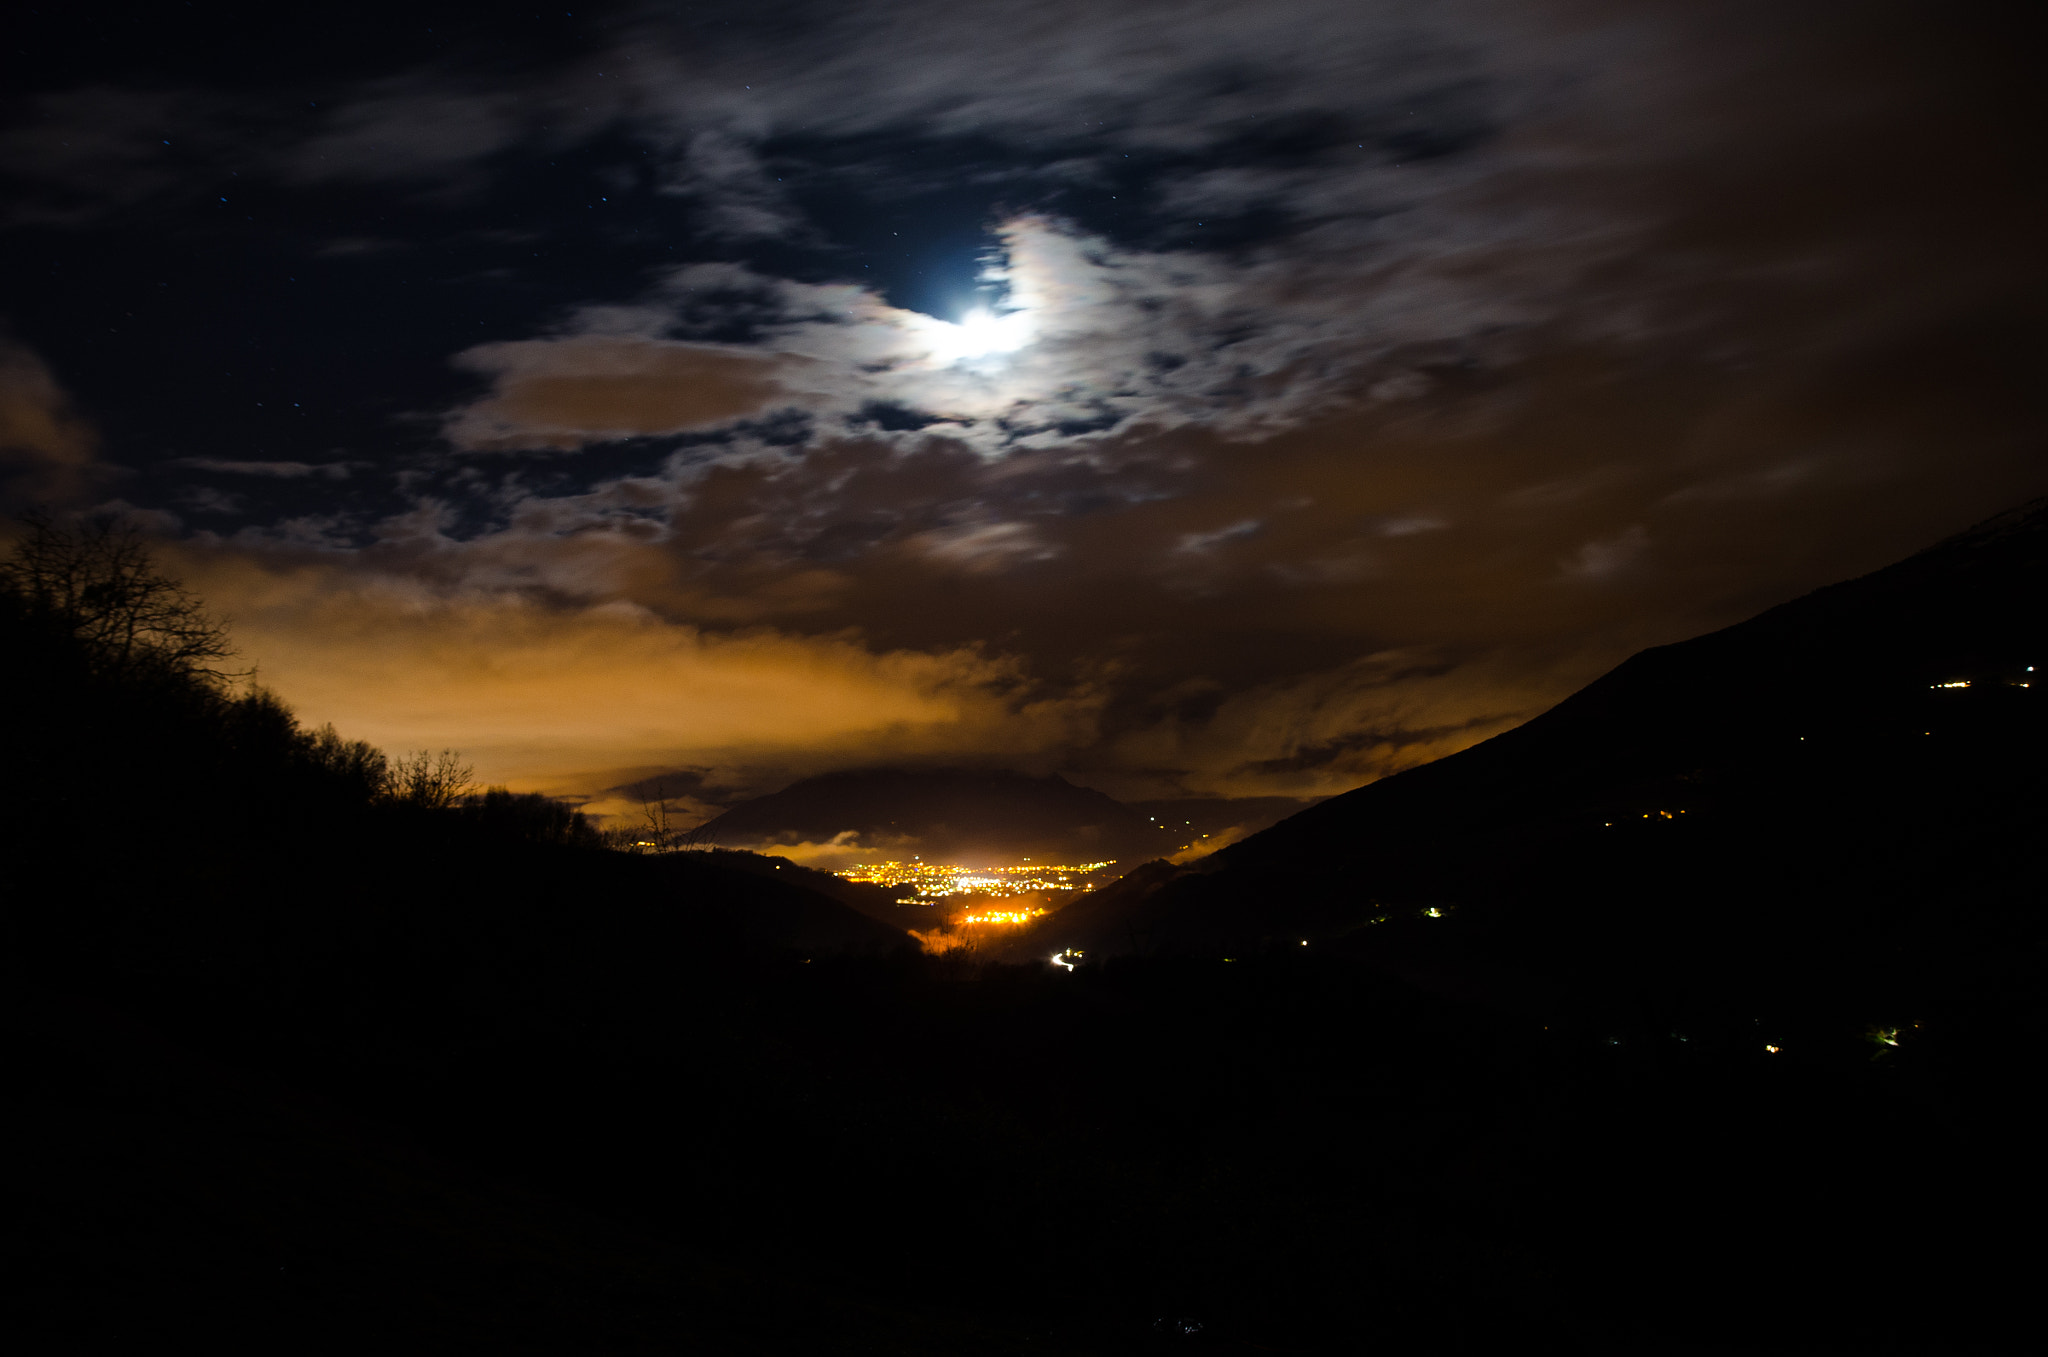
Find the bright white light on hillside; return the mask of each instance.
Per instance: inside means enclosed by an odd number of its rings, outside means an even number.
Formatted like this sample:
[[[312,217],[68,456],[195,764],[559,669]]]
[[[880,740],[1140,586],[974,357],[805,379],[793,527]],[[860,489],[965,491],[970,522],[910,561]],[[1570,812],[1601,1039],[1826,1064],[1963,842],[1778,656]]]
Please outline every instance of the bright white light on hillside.
[[[982,308],[966,314],[958,324],[933,320],[925,331],[935,360],[944,364],[980,359],[1015,351],[1032,341],[1034,331],[1029,312],[1020,310],[998,316]]]

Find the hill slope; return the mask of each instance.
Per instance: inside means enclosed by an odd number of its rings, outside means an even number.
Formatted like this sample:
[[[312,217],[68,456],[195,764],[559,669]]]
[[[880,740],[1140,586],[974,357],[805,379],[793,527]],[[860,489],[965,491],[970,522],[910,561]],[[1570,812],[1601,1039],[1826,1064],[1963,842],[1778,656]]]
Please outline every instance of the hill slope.
[[[2036,501],[1870,576],[1826,588],[1717,633],[1639,654],[1543,716],[1459,754],[1327,801],[1180,873],[1155,866],[1067,912],[1040,942],[1116,951],[1234,952],[1307,942],[1396,955],[1451,954],[1476,975],[1482,958],[1580,986],[1645,978],[1724,992],[1832,988],[1890,1001],[2039,960],[2040,937],[2031,902],[2042,876],[2048,795],[2040,774],[2048,700],[2029,666],[2048,670],[2048,501]]]

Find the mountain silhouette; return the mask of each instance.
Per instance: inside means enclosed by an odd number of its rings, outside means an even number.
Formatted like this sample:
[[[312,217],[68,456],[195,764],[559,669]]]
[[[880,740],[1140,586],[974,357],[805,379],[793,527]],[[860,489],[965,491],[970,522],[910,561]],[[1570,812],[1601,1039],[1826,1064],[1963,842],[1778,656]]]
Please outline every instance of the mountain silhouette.
[[[233,1351],[977,1353],[1461,1351],[2005,1351],[1975,1336],[2025,1331],[2032,1258],[2008,1239],[2046,1201],[2030,1094],[2039,1063],[2043,798],[2039,690],[2041,505],[1901,565],[1708,638],[1643,655],[1519,732],[1315,808],[1190,868],[1154,859],[1063,909],[1014,966],[978,950],[909,947],[893,893],[745,852],[619,853],[568,808],[502,791],[438,806],[392,790],[377,752],[164,656],[118,654],[31,592],[0,588],[0,742],[10,759],[0,837],[23,889],[0,893],[0,1045],[15,1093],[11,1325],[37,1350],[116,1351],[190,1338]],[[1157,835],[1166,851],[1278,808],[1172,803],[1132,811],[1053,778],[873,773],[826,779],[815,818],[753,811],[774,834],[921,833],[966,857],[972,832],[1021,857],[1021,828]],[[142,757],[166,793],[110,823],[107,779]],[[935,1248],[972,1266],[916,1270]]]
[[[855,835],[861,845],[895,856],[993,865],[1025,858],[1072,862],[1145,859],[1180,849],[1183,839],[1102,793],[1075,785],[1058,776],[1034,777],[1013,772],[959,769],[914,770],[881,768],[837,772],[805,779],[778,792],[736,805],[700,828],[695,837],[705,844],[757,847],[829,842],[843,835]]]
[[[1227,955],[1284,947],[1339,947],[1468,988],[1650,989],[1698,995],[1794,994],[1894,1006],[2027,972],[2039,958],[2038,883],[2048,877],[2048,788],[2040,774],[2048,744],[2048,499],[1995,518],[1877,573],[1822,589],[1719,632],[1640,653],[1542,716],[1460,753],[1326,801],[1184,870],[1153,863],[1072,907],[1027,941],[1095,951]]]

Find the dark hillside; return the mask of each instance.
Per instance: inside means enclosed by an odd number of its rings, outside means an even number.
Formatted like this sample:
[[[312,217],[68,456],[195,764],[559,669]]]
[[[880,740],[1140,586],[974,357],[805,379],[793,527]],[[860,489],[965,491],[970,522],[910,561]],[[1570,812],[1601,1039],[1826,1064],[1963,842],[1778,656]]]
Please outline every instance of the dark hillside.
[[[900,942],[906,928],[928,922],[918,917],[914,908],[898,904],[899,890],[869,883],[847,880],[832,873],[804,866],[788,859],[738,850],[711,848],[693,850],[680,856],[729,872],[773,879],[831,899],[888,926],[889,935]]]
[[[382,757],[160,651],[115,655],[13,581],[0,594],[7,759],[4,1049],[15,1150],[3,1172],[8,1331],[23,1350],[292,1352],[1033,1354],[1286,1353],[1994,1352],[2029,1298],[2031,1256],[1999,1244],[2042,1200],[2028,1107],[2040,1041],[2023,935],[1983,934],[2002,971],[1950,940],[1896,963],[1941,999],[1961,976],[2007,986],[1893,1017],[1854,1002],[1833,961],[1810,973],[1820,1001],[1691,1026],[1693,1001],[1666,984],[1625,991],[1656,1005],[1617,1009],[1612,975],[1669,976],[1676,963],[1654,930],[1641,957],[1567,929],[1541,944],[1460,875],[1470,907],[1242,953],[1200,953],[1189,886],[1235,880],[1149,865],[1122,888],[1168,902],[1142,956],[1006,966],[919,955],[799,868],[741,854],[605,852],[564,808],[391,778]],[[1483,847],[1540,884],[1544,843],[1506,776],[1482,800]],[[2007,821],[1986,821],[1985,871],[1934,901],[2002,899],[2016,884]],[[1349,868],[1302,875],[1301,916],[1342,919]],[[1634,900],[1619,869],[1543,904]],[[1651,837],[1629,869],[1658,870],[1659,896],[1692,888]],[[1218,895],[1217,936],[1257,913]],[[1649,737],[1599,757],[1669,760]]]
[[[1077,944],[1218,954],[1310,941],[1407,956],[1418,945],[1464,958],[1469,977],[1510,969],[1573,989],[1643,985],[1703,995],[1832,998],[1894,1012],[2040,963],[2039,887],[2048,819],[2048,694],[2030,666],[2048,667],[2048,506],[2036,502],[1873,575],[1822,590],[1719,633],[1640,654],[1539,719],[1462,753],[1318,805],[1165,882],[1152,879],[1098,895]]]

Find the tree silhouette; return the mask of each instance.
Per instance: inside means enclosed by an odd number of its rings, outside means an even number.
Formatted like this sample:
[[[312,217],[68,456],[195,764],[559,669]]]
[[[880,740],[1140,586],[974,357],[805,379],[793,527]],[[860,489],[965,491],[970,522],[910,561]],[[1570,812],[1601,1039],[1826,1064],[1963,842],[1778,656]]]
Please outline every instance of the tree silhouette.
[[[528,842],[585,847],[603,847],[606,841],[582,812],[567,804],[540,793],[515,793],[504,787],[492,787],[464,798],[458,809],[466,820],[496,835]]]
[[[223,622],[207,613],[200,601],[157,567],[139,528],[114,518],[84,519],[72,526],[62,526],[45,514],[37,512],[22,516],[27,532],[9,559],[0,562],[0,585],[29,615],[75,636],[95,668],[104,674],[141,676],[152,671],[220,684],[247,674],[222,668],[220,663],[236,655]]]
[[[381,750],[363,740],[350,740],[340,736],[330,723],[301,737],[305,759],[340,784],[351,789],[358,800],[367,803],[387,794],[392,786],[393,775],[389,759]]]
[[[674,847],[674,834],[669,819],[668,794],[665,778],[653,783],[651,796],[648,784],[642,783],[641,797],[647,837],[644,842],[651,843],[658,851]]]
[[[421,750],[402,756],[391,765],[387,786],[390,798],[399,803],[429,810],[444,810],[456,805],[472,791],[473,766],[462,762],[459,751],[444,749],[436,752]]]

